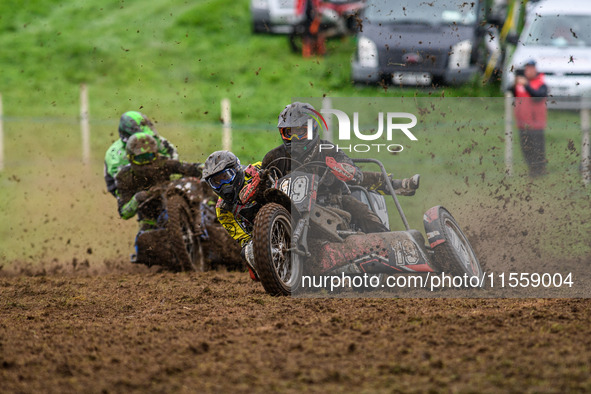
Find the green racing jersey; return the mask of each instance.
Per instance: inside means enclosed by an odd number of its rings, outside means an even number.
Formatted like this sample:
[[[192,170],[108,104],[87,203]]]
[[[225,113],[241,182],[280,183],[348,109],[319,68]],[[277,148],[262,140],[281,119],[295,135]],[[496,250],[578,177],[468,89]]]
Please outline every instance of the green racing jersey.
[[[117,190],[115,180],[117,173],[125,166],[129,163],[126,150],[126,145],[118,138],[108,149],[105,155],[104,168],[104,176],[107,188],[110,193],[117,197]],[[178,160],[178,153],[176,147],[161,136],[157,136],[156,138],[158,142],[159,152],[160,155],[171,159]]]

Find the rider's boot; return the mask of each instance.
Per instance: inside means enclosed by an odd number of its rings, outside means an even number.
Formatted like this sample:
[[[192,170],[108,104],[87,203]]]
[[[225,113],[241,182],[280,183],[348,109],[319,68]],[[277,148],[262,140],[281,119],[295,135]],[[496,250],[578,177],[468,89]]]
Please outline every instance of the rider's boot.
[[[392,179],[392,185],[394,189],[396,194],[406,196],[413,196],[418,188],[419,188],[420,176],[419,174],[416,174],[410,178],[398,179]]]
[[[241,252],[241,256],[245,261],[249,271],[250,276],[253,281],[259,281],[258,275],[254,266],[254,253],[252,239],[242,248]]]

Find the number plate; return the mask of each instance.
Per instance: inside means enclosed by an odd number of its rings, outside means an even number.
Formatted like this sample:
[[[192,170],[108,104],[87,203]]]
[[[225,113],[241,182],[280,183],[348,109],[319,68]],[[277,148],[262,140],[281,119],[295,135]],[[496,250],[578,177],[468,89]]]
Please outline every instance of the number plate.
[[[432,77],[430,73],[424,73],[409,72],[405,73],[394,73],[392,80],[394,84],[413,85],[430,85],[432,81]]]

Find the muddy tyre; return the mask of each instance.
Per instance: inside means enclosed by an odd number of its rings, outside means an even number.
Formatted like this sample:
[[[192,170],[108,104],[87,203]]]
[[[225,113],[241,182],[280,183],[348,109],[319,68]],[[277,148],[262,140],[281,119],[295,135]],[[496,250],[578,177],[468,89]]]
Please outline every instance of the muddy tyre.
[[[292,230],[291,225],[291,215],[282,205],[271,203],[263,206],[256,216],[253,234],[253,244],[255,260],[255,266],[261,282],[267,293],[273,296],[287,296],[292,294],[300,287],[303,266],[301,258],[290,252]]]
[[[205,266],[203,252],[200,241],[195,235],[193,224],[191,211],[187,203],[184,198],[178,195],[173,195],[168,198],[167,204],[168,220],[168,231],[169,243],[174,256],[175,261],[172,268],[185,271],[202,271]]]
[[[457,276],[462,276],[464,275],[482,277],[483,271],[479,262],[467,238],[454,218],[444,207],[439,206],[430,209],[425,215],[424,223],[426,232],[428,236],[430,245],[434,252],[437,268],[442,272]]]

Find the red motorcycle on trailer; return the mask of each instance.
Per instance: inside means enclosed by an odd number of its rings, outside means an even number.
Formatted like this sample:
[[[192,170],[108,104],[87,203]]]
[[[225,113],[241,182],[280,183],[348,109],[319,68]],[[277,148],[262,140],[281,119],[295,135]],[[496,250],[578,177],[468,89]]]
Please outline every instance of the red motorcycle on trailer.
[[[467,238],[451,214],[443,206],[436,206],[425,212],[424,221],[427,243],[419,231],[410,228],[383,164],[376,159],[353,159],[357,163],[372,163],[378,165],[404,225],[405,230],[375,233],[363,233],[351,223],[351,214],[343,210],[339,203],[339,195],[318,193],[329,172],[324,163],[309,163],[284,176],[277,174],[270,176],[271,187],[264,191],[264,204],[256,216],[253,232],[253,242],[255,269],[265,290],[273,296],[296,294],[301,289],[302,275],[370,275],[416,273],[441,273],[482,277],[483,272],[479,262]],[[356,186],[345,186],[353,195],[362,201],[388,226],[384,196]],[[318,174],[319,168],[323,168],[323,175]]]

